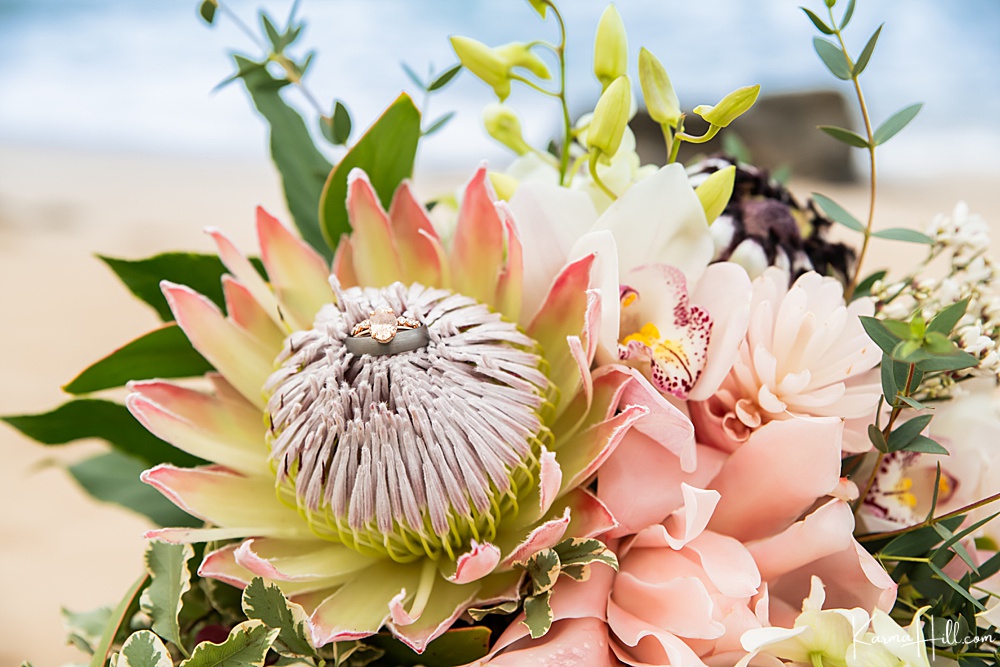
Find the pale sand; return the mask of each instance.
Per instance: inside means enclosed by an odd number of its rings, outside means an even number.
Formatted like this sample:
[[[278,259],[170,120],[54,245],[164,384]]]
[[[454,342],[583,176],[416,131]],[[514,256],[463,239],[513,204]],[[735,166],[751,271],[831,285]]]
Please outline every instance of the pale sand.
[[[92,155],[56,150],[0,146],[0,415],[47,411],[67,398],[58,388],[89,363],[156,324],[152,311],[132,298],[93,253],[136,258],[168,250],[211,250],[211,245],[200,230],[209,225],[220,227],[243,248],[253,249],[253,209],[259,203],[287,220],[276,178],[269,164],[239,164],[154,157]],[[59,606],[80,610],[114,603],[141,571],[144,519],[90,500],[58,466],[99,450],[97,443],[60,449],[37,446],[6,426],[0,426],[0,450],[5,458],[0,470],[0,630],[0,665],[15,665],[29,657],[37,667],[81,660],[81,654],[63,644]],[[960,197],[993,222],[1000,223],[996,175],[903,182],[887,181],[881,191],[878,212],[881,226],[922,226],[938,211],[949,211]],[[795,188],[801,195],[818,188],[858,213],[866,210],[866,188],[804,184]],[[902,245],[876,243],[870,267],[885,264]],[[423,182],[454,186],[462,181],[438,175]]]

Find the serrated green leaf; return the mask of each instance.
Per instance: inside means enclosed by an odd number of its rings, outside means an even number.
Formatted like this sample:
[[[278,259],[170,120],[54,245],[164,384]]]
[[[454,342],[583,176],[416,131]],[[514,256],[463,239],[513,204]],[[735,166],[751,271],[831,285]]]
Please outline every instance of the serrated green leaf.
[[[894,114],[882,123],[876,130],[873,135],[875,145],[880,145],[886,142],[900,131],[913,120],[923,106],[921,102],[908,106]]]
[[[900,449],[904,451],[941,455],[949,455],[948,450],[932,439],[926,436],[921,435],[917,435],[914,439]]]
[[[863,316],[859,317],[863,327],[868,335],[880,348],[885,353],[891,356],[892,351],[900,341],[899,337],[890,332],[883,322],[873,317]]]
[[[462,70],[462,66],[460,63],[454,65],[443,72],[434,79],[427,87],[427,92],[433,92],[441,89],[450,83]]]
[[[168,651],[158,636],[149,630],[139,630],[127,638],[119,654],[116,662],[112,663],[117,667],[173,667],[173,662]]]
[[[575,581],[582,582],[589,580],[591,573],[591,566],[587,564],[575,564],[573,565],[563,566],[561,569],[561,574],[567,576]]]
[[[119,629],[125,621],[126,617],[141,589],[146,583],[149,575],[143,574],[132,585],[111,613],[109,620],[89,662],[89,667],[105,667],[109,652]]]
[[[145,554],[145,563],[152,582],[140,596],[140,607],[152,620],[152,629],[160,636],[178,646],[183,647],[180,628],[178,620],[182,597],[190,588],[191,575],[187,563],[195,555],[190,545],[170,544],[158,541],[152,541],[148,544]]]
[[[316,147],[300,114],[286,103],[280,95],[281,81],[276,79],[264,68],[257,68],[240,76],[256,108],[269,124],[269,142],[271,156],[281,176],[286,201],[296,226],[304,239],[318,252],[329,260],[340,236],[335,237],[331,245],[327,244],[321,231],[318,212],[321,193],[332,166]],[[234,55],[238,69],[253,64],[249,59]]]
[[[813,41],[814,47],[821,60],[832,74],[838,78],[843,80],[847,80],[851,79],[851,71],[843,51],[836,45],[817,36]]]
[[[933,239],[918,231],[906,228],[888,228],[872,233],[872,236],[877,238],[904,242],[924,244],[929,245],[933,243]]]
[[[472,626],[451,629],[431,642],[421,655],[416,653],[389,633],[380,633],[365,641],[385,652],[384,663],[400,667],[414,667],[418,665],[433,665],[437,667],[456,667],[476,662],[488,653],[491,633],[489,628],[481,626]]]
[[[888,453],[889,449],[883,434],[881,430],[874,424],[870,424],[868,427],[868,435],[871,442],[876,448],[879,451],[883,453]]]
[[[930,561],[927,565],[941,581],[945,583],[957,593],[976,607],[979,611],[985,611],[985,607],[977,600],[973,597],[969,590],[962,586],[943,571],[938,565]]]
[[[191,253],[171,252],[139,260],[128,260],[99,255],[98,257],[108,265],[134,295],[154,308],[163,321],[171,321],[173,316],[160,288],[160,281],[165,280],[186,285],[204,295],[225,311],[225,306],[221,278],[227,270],[219,258],[214,255]]]
[[[604,543],[597,539],[569,538],[554,547],[562,566],[573,565],[583,565],[600,562],[610,566],[617,570],[618,566],[618,561],[616,556]]]
[[[73,612],[64,608],[60,609],[63,620],[63,625],[74,644],[89,654],[93,654],[95,645],[99,641],[105,627],[109,621],[113,610],[105,605],[96,609],[84,612]]]
[[[424,137],[430,136],[441,130],[454,116],[455,112],[451,111],[444,114],[431,123],[423,132]]]
[[[137,458],[151,465],[166,462],[185,467],[201,464],[205,461],[173,447],[150,433],[130,414],[125,406],[111,401],[96,399],[77,399],[62,405],[50,412],[30,415],[7,416],[0,418],[29,437],[45,445],[61,445],[85,438],[100,438],[109,442],[116,450]]]
[[[856,77],[860,76],[867,66],[869,62],[880,34],[883,24],[877,29],[869,39],[865,46],[862,50],[853,68],[853,75]]]
[[[213,25],[217,8],[218,10],[218,0],[203,0],[199,6],[199,15],[208,25]]]
[[[481,620],[490,614],[511,614],[518,610],[519,604],[517,600],[511,600],[490,607],[480,608],[472,608],[468,610],[469,615],[476,621]]]
[[[260,620],[268,626],[279,630],[278,641],[292,653],[298,655],[313,655],[314,652],[307,637],[307,616],[300,605],[289,602],[277,586],[265,584],[262,578],[256,576],[244,590],[242,600],[242,607],[247,618]]]
[[[855,299],[870,295],[872,288],[876,282],[883,279],[887,273],[885,270],[879,270],[869,275],[857,284],[851,299]]]
[[[812,11],[805,7],[799,7],[807,16],[816,28],[825,35],[830,35],[834,34],[834,30],[827,25],[823,20]]]
[[[852,17],[855,9],[855,0],[849,0],[847,7],[845,10],[840,26],[840,31],[846,28]]]
[[[918,415],[906,421],[891,432],[888,438],[889,451],[894,451],[901,450],[915,440],[915,439],[927,426],[934,415]]]
[[[72,394],[82,394],[125,385],[128,381],[155,378],[175,378],[201,376],[214,368],[194,348],[178,326],[170,324],[150,332],[130,342],[88,367],[62,389]]]
[[[258,620],[248,620],[234,627],[226,640],[222,643],[202,642],[195,647],[190,658],[182,662],[180,667],[263,667],[268,651],[279,633],[278,629],[271,629]]]
[[[332,142],[336,145],[342,145],[346,144],[350,136],[352,128],[352,122],[351,117],[345,105],[340,100],[336,100],[331,123],[332,135]]]
[[[375,122],[350,150],[330,173],[324,184],[320,200],[320,207],[322,232],[331,247],[335,247],[341,236],[350,232],[350,225],[346,211],[347,179],[351,169],[360,168],[366,172],[384,207],[388,209],[394,192],[402,180],[411,176],[420,134],[420,113],[407,95],[402,94]]]
[[[936,332],[944,334],[950,334],[956,325],[966,313],[970,299],[966,298],[943,309],[932,318],[927,327],[927,332]]]
[[[401,62],[400,65],[404,72],[407,76],[421,92],[427,92],[427,86],[411,67],[406,62]]]
[[[558,578],[561,564],[559,556],[554,549],[544,549],[531,556],[524,566],[527,573],[533,584],[533,594],[539,594],[552,588]]]
[[[551,626],[553,619],[553,613],[550,603],[551,590],[546,590],[545,592],[525,598],[524,603],[524,610],[525,618],[522,622],[528,629],[532,638],[537,639],[546,634]]]
[[[823,195],[813,192],[812,197],[815,203],[833,220],[851,229],[861,232],[865,232],[865,226],[852,215],[842,207],[831,199]]]
[[[198,582],[211,606],[223,616],[223,622],[231,626],[235,624],[244,618],[241,607],[241,599],[242,591],[229,584],[224,583],[212,578],[199,578]],[[217,543],[209,543],[205,548],[205,554],[223,546]]]
[[[852,131],[835,126],[825,126],[817,126],[822,131],[841,142],[854,147],[863,148],[868,148],[869,146],[867,139]]]

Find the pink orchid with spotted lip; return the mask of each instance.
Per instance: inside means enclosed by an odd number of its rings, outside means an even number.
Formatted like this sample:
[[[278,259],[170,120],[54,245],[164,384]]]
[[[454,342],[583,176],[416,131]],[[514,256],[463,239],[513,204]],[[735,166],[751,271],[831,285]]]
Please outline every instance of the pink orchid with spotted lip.
[[[604,254],[589,252],[557,269],[534,301],[524,299],[532,253],[541,243],[514,222],[506,205],[496,202],[482,167],[467,184],[452,245],[446,249],[407,183],[399,187],[386,213],[363,172],[350,175],[347,205],[353,233],[341,241],[331,272],[319,255],[261,209],[256,222],[268,282],[220,231],[209,231],[230,274],[223,277],[227,314],[186,286],[162,284],[178,325],[218,372],[207,375],[211,389],[194,389],[159,380],[131,383],[128,409],[154,434],[214,464],[190,469],[160,464],[142,477],[182,509],[206,521],[206,527],[151,530],[148,536],[172,542],[229,541],[204,557],[199,573],[242,587],[258,576],[275,583],[306,612],[315,645],[367,636],[385,627],[418,652],[467,610],[516,599],[523,573],[516,565],[568,537],[596,537],[617,525],[609,510],[584,486],[632,428],[657,427],[657,441],[693,466],[691,425],[639,376],[621,369],[591,375],[602,299],[591,273]],[[426,328],[426,342],[398,354],[352,355],[344,344],[357,324],[379,309],[387,309]]]

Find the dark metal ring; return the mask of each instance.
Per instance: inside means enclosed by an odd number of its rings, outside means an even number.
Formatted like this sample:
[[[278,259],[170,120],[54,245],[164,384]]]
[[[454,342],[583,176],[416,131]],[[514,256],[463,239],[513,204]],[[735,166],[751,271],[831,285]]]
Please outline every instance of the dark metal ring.
[[[369,336],[349,336],[344,339],[344,344],[347,350],[357,356],[367,355],[374,356],[380,356],[396,354],[416,350],[426,346],[430,340],[426,326],[422,325],[413,329],[399,329],[391,341],[382,344]]]

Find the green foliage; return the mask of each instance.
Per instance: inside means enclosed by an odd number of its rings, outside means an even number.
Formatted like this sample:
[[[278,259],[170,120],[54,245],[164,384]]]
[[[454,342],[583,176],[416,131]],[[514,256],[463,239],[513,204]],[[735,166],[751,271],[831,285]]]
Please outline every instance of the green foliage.
[[[861,232],[865,232],[865,226],[842,207],[831,199],[821,194],[813,192],[811,197],[821,209],[833,220],[853,230]]]
[[[815,51],[829,71],[838,78],[844,80],[850,80],[853,75],[846,56],[841,48],[826,40],[816,37],[813,41]]]
[[[314,652],[308,640],[307,616],[299,605],[289,602],[276,585],[266,584],[260,577],[256,577],[244,590],[242,600],[242,608],[248,619],[260,620],[270,628],[278,630],[276,650],[286,655],[313,655]]]
[[[187,563],[195,555],[190,545],[180,545],[151,540],[147,547],[145,555],[145,563],[152,581],[140,597],[141,608],[152,620],[152,630],[184,651],[179,620],[179,614],[183,596],[191,587],[191,575]]]
[[[199,15],[207,24],[212,25],[214,22],[218,5],[218,0],[202,0],[199,6]]]
[[[553,619],[553,612],[550,604],[551,590],[547,590],[524,599],[524,610],[525,618],[523,622],[528,629],[532,638],[537,639],[545,635],[551,626]]]
[[[112,656],[111,667],[173,667],[173,662],[167,649],[157,635],[148,630],[141,630],[132,634],[125,642],[119,654]]]
[[[834,34],[834,30],[828,26],[826,24],[821,18],[808,8],[800,7],[800,8],[807,16],[816,28],[822,33],[826,35],[830,35]]]
[[[872,233],[871,236],[876,238],[929,245],[933,243],[933,239],[915,230],[904,228],[889,228],[881,230]]]
[[[870,295],[871,290],[875,283],[876,282],[883,279],[888,273],[884,270],[881,270],[874,272],[859,282],[852,296],[855,299]]]
[[[875,131],[873,136],[875,145],[880,145],[885,143],[905,127],[919,112],[923,105],[922,103],[917,103],[908,106],[892,115],[879,126]]]
[[[143,574],[132,585],[112,612],[102,634],[99,642],[94,648],[88,667],[105,667],[109,652],[122,627],[138,607],[138,598],[139,592],[147,582],[149,575]]]
[[[200,376],[214,368],[192,346],[185,334],[175,325],[167,325],[150,332],[125,345],[88,367],[62,389],[72,394],[82,394],[109,388],[124,386],[128,381],[155,378],[172,378]]]
[[[346,209],[347,181],[351,169],[360,168],[366,172],[383,205],[387,208],[396,189],[402,180],[411,176],[420,134],[420,113],[407,95],[403,94],[383,113],[329,174],[319,200],[321,215],[322,233],[331,247],[336,247],[341,236],[351,231]]]
[[[179,667],[263,667],[269,649],[280,632],[276,629],[271,629],[258,620],[248,620],[234,627],[225,641],[220,644],[209,642],[202,642],[195,647],[189,659],[183,661]]]
[[[111,607],[103,606],[87,612],[72,612],[64,608],[61,611],[64,627],[67,632],[67,642],[72,644],[82,651],[91,656],[94,652],[94,647],[100,639],[102,632],[110,620],[112,612]]]
[[[869,39],[859,56],[852,69],[852,73],[854,77],[858,77],[866,68],[872,55],[883,26],[880,25],[873,35]]]
[[[864,148],[869,148],[869,143],[865,138],[852,131],[835,126],[820,126],[817,128],[841,142],[853,147]]]
[[[433,665],[437,667],[455,667],[472,663],[482,658],[488,653],[491,633],[488,627],[472,626],[451,629],[429,643],[423,654],[418,654],[390,634],[381,633],[365,640],[369,648],[376,648],[384,653],[384,658],[377,663],[396,667],[415,667],[419,665]]]

